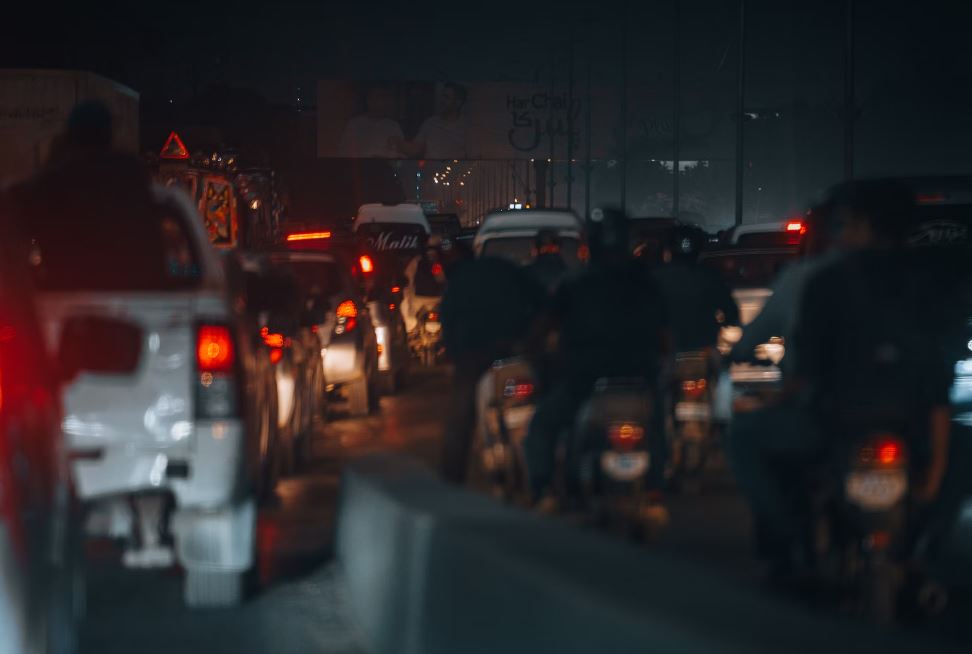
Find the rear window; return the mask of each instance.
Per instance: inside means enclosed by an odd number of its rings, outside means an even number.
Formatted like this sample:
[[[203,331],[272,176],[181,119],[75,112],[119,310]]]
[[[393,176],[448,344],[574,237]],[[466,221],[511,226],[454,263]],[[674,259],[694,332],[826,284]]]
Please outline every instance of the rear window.
[[[504,258],[520,265],[527,265],[533,261],[534,236],[523,236],[521,237],[501,237],[487,239],[483,245],[482,256],[492,256]],[[561,243],[561,254],[569,268],[575,268],[580,267],[581,263],[578,257],[579,240],[572,238],[562,238]]]
[[[760,288],[770,286],[780,271],[789,263],[797,258],[796,250],[783,252],[739,253],[724,253],[709,255],[702,260],[705,265],[718,272],[731,288]]]
[[[106,215],[96,220],[69,220],[61,216],[31,215],[22,227],[31,242],[30,260],[35,283],[40,289],[63,291],[83,290],[106,291],[177,291],[197,287],[202,279],[199,259],[182,216],[176,211],[160,207],[154,216]]]
[[[324,261],[292,261],[285,260],[278,262],[283,266],[288,267],[293,273],[302,296],[314,296],[331,297],[340,293],[343,289],[340,270],[336,263]]]
[[[970,227],[972,227],[972,205],[938,205],[918,206],[916,215],[918,226],[910,240],[911,244],[926,246],[969,246]]]

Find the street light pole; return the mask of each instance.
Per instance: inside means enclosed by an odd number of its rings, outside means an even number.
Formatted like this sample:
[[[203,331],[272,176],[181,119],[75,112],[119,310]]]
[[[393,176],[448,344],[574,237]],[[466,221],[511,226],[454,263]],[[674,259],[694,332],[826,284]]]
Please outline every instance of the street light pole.
[[[680,41],[681,37],[680,26],[680,0],[674,0],[674,41],[673,64],[673,175],[672,216],[677,219],[679,215],[680,190],[679,186],[680,178],[680,107],[681,103],[680,90]]]
[[[855,99],[855,40],[854,27],[855,19],[854,0],[846,0],[845,11],[845,42],[844,61],[845,65],[844,80],[844,108],[843,112],[844,124],[844,176],[847,181],[854,178],[854,125],[856,116]]]
[[[592,44],[593,40],[591,36],[592,24],[590,13],[588,13],[588,26],[586,50],[587,58],[585,106],[586,117],[585,122],[586,141],[585,154],[585,208],[584,217],[585,221],[589,218],[591,209],[591,197],[592,137],[591,133],[592,127]]]
[[[745,67],[746,33],[745,25],[746,13],[746,0],[739,0],[739,26],[738,45],[739,49],[737,71],[737,106],[735,192],[735,212],[734,221],[737,226],[742,224],[743,210],[744,142],[745,98]]]

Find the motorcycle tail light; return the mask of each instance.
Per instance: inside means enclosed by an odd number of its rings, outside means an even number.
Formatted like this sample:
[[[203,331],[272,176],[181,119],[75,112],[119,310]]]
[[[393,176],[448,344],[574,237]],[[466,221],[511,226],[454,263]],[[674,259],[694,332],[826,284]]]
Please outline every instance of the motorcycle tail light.
[[[625,422],[617,422],[609,425],[608,430],[608,437],[613,449],[621,451],[629,451],[634,449],[645,438],[645,430],[643,426],[637,423]]]
[[[686,380],[682,382],[682,390],[684,395],[689,398],[697,398],[704,394],[707,387],[707,380],[703,379],[699,379],[697,380]]]
[[[527,400],[533,396],[534,390],[534,385],[530,380],[511,378],[506,380],[503,393],[504,398],[519,401]]]
[[[906,465],[906,449],[903,440],[894,436],[881,436],[870,441],[858,449],[856,459],[858,464],[865,467],[888,468],[902,467]]]

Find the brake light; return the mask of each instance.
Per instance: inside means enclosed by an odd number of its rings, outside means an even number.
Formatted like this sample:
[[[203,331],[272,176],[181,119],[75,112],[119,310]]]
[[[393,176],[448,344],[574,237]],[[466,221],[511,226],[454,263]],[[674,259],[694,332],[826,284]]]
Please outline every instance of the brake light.
[[[510,378],[505,381],[503,394],[504,398],[513,400],[522,401],[532,397],[534,390],[534,385],[531,381],[513,378]]]
[[[427,315],[426,321],[429,322],[437,322],[441,319],[440,318],[439,314],[436,312],[429,312]]]
[[[903,441],[896,437],[881,437],[858,449],[857,462],[865,466],[888,467],[900,467],[906,463],[906,453]]]
[[[644,427],[635,423],[620,422],[622,423],[612,423],[608,428],[608,437],[611,444],[616,450],[625,451],[629,451],[633,449],[644,439],[645,433]]]
[[[352,300],[346,300],[337,306],[336,314],[338,318],[356,318],[358,314],[357,308],[355,304]]]
[[[685,395],[689,397],[697,397],[703,394],[707,387],[707,381],[703,378],[698,380],[686,380],[682,382],[682,390]]]
[[[271,364],[275,365],[281,361],[283,357],[283,352],[282,348],[278,347],[273,347],[270,351],[270,360]]]
[[[356,319],[358,315],[358,310],[356,304],[351,300],[347,300],[339,304],[336,311],[337,323],[334,329],[335,334],[340,335],[353,330],[356,325]]]
[[[443,266],[439,263],[434,263],[431,267],[431,271],[434,276],[438,276],[442,275],[444,271]]]
[[[369,274],[374,272],[374,265],[373,261],[370,256],[366,255],[359,256],[359,265],[362,273]]]
[[[394,286],[390,289],[392,294],[397,294],[401,292],[401,287],[399,286]]]
[[[204,325],[199,327],[197,339],[197,363],[199,372],[222,373],[232,372],[235,361],[235,353],[231,333],[228,327],[216,325]]]
[[[788,221],[785,227],[786,231],[790,233],[797,233],[801,235],[805,234],[806,230],[806,226],[802,221],[798,220]]]
[[[264,342],[268,347],[275,348],[281,348],[285,346],[286,340],[282,334],[274,333],[270,333],[268,326],[261,329],[261,336]]]
[[[939,204],[943,203],[947,200],[945,194],[941,193],[921,193],[917,195],[916,201],[918,205]]]
[[[319,240],[331,238],[332,234],[330,231],[322,231],[320,232],[311,232],[295,233],[287,235],[287,241],[292,242],[312,240]]]

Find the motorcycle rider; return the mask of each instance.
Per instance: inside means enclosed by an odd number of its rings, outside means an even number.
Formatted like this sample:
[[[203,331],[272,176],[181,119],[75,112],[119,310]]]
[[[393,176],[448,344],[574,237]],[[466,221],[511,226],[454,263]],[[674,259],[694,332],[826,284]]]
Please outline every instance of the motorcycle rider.
[[[800,507],[787,500],[794,495],[784,480],[800,478],[807,465],[845,455],[851,439],[883,428],[900,434],[908,440],[910,453],[919,475],[911,496],[926,503],[936,497],[947,467],[950,418],[947,398],[952,370],[935,345],[948,320],[928,274],[903,247],[912,220],[913,200],[908,189],[894,182],[880,180],[845,183],[831,192],[831,207],[841,253],[817,267],[803,285],[788,347],[789,367],[781,403],[762,412],[764,417],[779,414],[763,423],[762,438],[744,444],[736,438],[733,459],[754,504],[763,555],[770,559],[771,572],[789,574],[806,527]]]
[[[559,352],[563,373],[541,399],[523,444],[530,492],[541,510],[554,510],[556,503],[549,491],[553,480],[558,442],[572,428],[577,410],[591,393],[596,380],[606,377],[640,377],[657,384],[662,358],[669,353],[670,343],[665,303],[654,282],[631,255],[628,219],[621,211],[597,208],[592,212],[589,227],[590,267],[582,273],[563,282],[552,300],[548,328],[559,330]],[[664,440],[660,426],[652,431],[652,483],[659,488],[664,464]]]
[[[676,225],[672,230],[664,255],[665,264],[654,270],[654,277],[667,302],[669,318],[671,322],[676,352],[712,351],[717,344],[721,325],[734,326],[739,325],[739,310],[728,286],[716,272],[700,264],[698,260],[704,241],[704,234],[700,229],[686,225]]]
[[[497,257],[484,257],[465,261],[451,267],[441,307],[443,342],[448,356],[453,363],[452,396],[447,412],[441,460],[442,477],[453,483],[461,483],[465,480],[476,415],[476,393],[479,380],[494,361],[512,355],[518,344],[528,339],[545,301],[545,292],[524,269],[509,260]]]
[[[534,259],[527,267],[528,272],[552,295],[568,271],[567,263],[563,260],[561,239],[554,229],[540,229],[537,234],[532,252]]]

